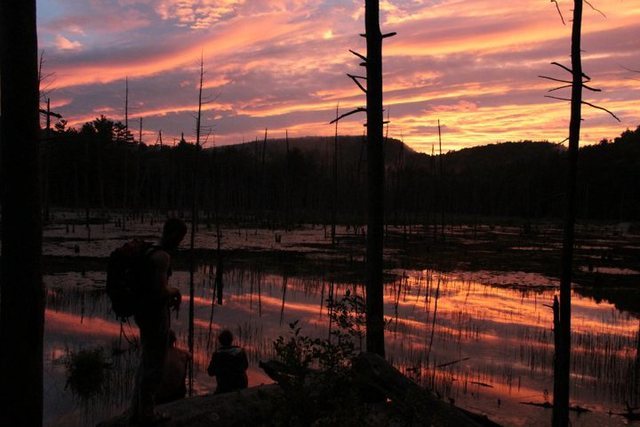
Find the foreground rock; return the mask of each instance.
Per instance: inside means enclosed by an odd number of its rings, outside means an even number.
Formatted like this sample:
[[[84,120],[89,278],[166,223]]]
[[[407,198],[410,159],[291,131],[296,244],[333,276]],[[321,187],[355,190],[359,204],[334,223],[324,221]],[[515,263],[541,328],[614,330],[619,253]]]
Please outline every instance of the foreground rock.
[[[197,396],[158,406],[158,410],[169,415],[171,419],[158,425],[164,427],[200,427],[223,426],[248,426],[271,425],[272,417],[281,401],[283,393],[277,383],[251,388],[238,392],[214,395]],[[125,414],[100,423],[97,427],[125,427],[130,425]]]

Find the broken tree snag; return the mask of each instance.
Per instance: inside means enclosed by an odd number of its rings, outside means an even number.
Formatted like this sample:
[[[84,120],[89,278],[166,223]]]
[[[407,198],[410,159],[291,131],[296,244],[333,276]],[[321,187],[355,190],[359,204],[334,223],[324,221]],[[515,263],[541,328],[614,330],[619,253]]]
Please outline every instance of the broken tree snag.
[[[365,23],[367,54],[366,68],[367,72],[367,87],[366,100],[367,108],[367,232],[366,255],[366,350],[385,357],[383,303],[383,245],[384,223],[384,180],[383,113],[382,36],[379,23],[379,0],[365,0]]]
[[[568,158],[566,185],[565,208],[563,230],[563,242],[561,258],[561,274],[558,310],[558,332],[555,337],[554,372],[554,385],[552,426],[557,427],[564,427],[569,424],[570,369],[571,339],[571,288],[576,208],[576,188],[577,166],[581,122],[582,90],[583,77],[581,55],[581,31],[583,0],[574,0],[574,5],[571,44],[571,69],[572,79]]]

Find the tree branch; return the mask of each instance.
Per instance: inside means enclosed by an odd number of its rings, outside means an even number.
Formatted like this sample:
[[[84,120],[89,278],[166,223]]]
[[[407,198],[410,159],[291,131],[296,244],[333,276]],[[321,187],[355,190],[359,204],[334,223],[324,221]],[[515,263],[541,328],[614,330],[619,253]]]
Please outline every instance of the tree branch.
[[[550,63],[553,65],[555,65],[567,71],[572,74],[573,74],[573,71],[569,68],[555,61]],[[586,78],[588,82],[589,81],[592,79],[589,76],[584,73],[582,73],[582,77]]]
[[[601,89],[597,88],[589,87],[591,86],[585,85],[583,82],[582,87],[584,88],[591,91],[596,92],[601,92]]]
[[[59,119],[63,117],[61,114],[45,110],[46,109],[39,109],[39,112],[44,115],[46,116],[48,116],[46,115],[55,117]]]
[[[349,52],[356,56],[365,62],[367,61],[367,58],[363,55],[353,50],[349,50]]]
[[[563,69],[572,74],[573,74],[573,71],[569,68],[555,61],[551,62],[551,65],[555,65]]]
[[[583,100],[581,103],[585,105],[589,106],[595,109],[601,110],[606,112],[619,122],[621,122],[621,121],[614,113],[607,109],[603,107],[598,106]],[[571,102],[571,99],[553,96],[549,95],[545,95],[546,98],[550,98],[552,99],[564,101]]]
[[[564,101],[571,102],[571,99],[567,98],[558,97],[550,95],[544,95],[544,97],[553,99],[558,100]]]
[[[551,89],[548,90],[549,93],[555,91],[563,89],[572,87],[572,84],[566,84],[568,85],[564,85]]]
[[[594,7],[588,0],[584,0],[584,4],[585,3],[593,10],[597,12],[602,15],[605,19],[607,18],[605,14],[600,10]]]
[[[595,109],[601,110],[606,112],[609,114],[619,122],[621,122],[621,121],[614,113],[607,109],[606,108],[595,105],[586,101],[582,101],[582,105],[583,104],[587,105]]]
[[[366,112],[366,108],[362,107],[359,107],[349,112],[343,114],[338,117],[330,122],[330,124],[333,124],[342,119],[353,114],[361,112]]]
[[[540,75],[537,77],[550,80],[562,83],[572,84],[572,82],[571,81],[559,79],[547,76]]]
[[[563,24],[564,25],[566,26],[566,23],[563,16],[558,3],[557,0],[551,0],[551,2],[555,4],[557,10]]]
[[[366,80],[366,77],[361,76],[357,76],[347,73],[347,76],[352,79],[357,86],[366,94],[367,93],[367,89],[360,83],[358,79],[362,79]]]

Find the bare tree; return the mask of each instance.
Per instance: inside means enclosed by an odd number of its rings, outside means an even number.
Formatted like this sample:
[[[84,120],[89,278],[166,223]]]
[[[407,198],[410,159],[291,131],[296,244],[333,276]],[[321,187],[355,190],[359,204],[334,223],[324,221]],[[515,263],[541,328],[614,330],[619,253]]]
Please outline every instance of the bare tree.
[[[367,75],[367,151],[368,179],[367,192],[368,196],[367,235],[367,243],[366,252],[367,256],[366,277],[367,296],[366,301],[367,326],[366,343],[367,350],[385,357],[383,302],[383,252],[384,218],[384,162],[383,137],[382,35],[379,24],[379,0],[365,0],[365,27],[367,47],[367,59],[366,63]]]
[[[569,426],[569,416],[571,333],[571,286],[573,262],[574,236],[576,209],[576,181],[581,122],[581,110],[583,104],[605,111],[619,121],[615,114],[606,109],[583,100],[582,88],[596,92],[601,91],[585,84],[591,80],[583,71],[581,53],[581,32],[583,9],[583,3],[587,4],[598,13],[603,14],[586,0],[574,0],[571,43],[571,68],[556,62],[552,63],[571,74],[571,81],[544,76],[540,77],[564,84],[548,92],[571,87],[571,98],[565,98],[548,95],[546,97],[571,102],[571,111],[569,129],[569,139],[564,218],[563,225],[563,244],[561,258],[560,298],[554,300],[554,343],[555,347],[554,364],[554,396],[552,424],[554,427]],[[557,1],[553,1],[564,24],[564,19]]]
[[[384,139],[382,59],[382,43],[384,39],[397,33],[381,34],[379,22],[379,0],[365,0],[365,32],[362,36],[366,38],[367,50],[366,56],[354,51],[349,51],[362,61],[360,65],[366,67],[366,76],[346,74],[366,95],[366,108],[360,107],[338,116],[330,123],[335,123],[348,116],[361,112],[367,113],[367,223],[366,264],[366,345],[367,351],[385,356],[384,334],[383,255],[384,221],[384,178],[385,174],[384,153]],[[365,88],[361,81],[367,82]]]
[[[2,144],[2,242],[0,324],[0,389],[0,426],[42,426],[42,405],[43,391],[42,368],[44,317],[44,294],[41,271],[41,248],[42,238],[38,157],[39,111],[38,62],[35,0],[5,1],[0,3],[1,110],[2,114],[0,137]]]
[[[338,192],[338,126],[339,122],[337,119],[335,122],[334,151],[333,156],[333,177],[332,200],[332,205],[331,218],[332,216],[331,233],[332,245],[336,245],[336,230],[337,214]],[[339,116],[339,104],[336,107],[336,120]]]
[[[198,194],[198,181],[197,176],[199,151],[201,136],[201,131],[203,79],[204,77],[204,67],[203,54],[201,54],[200,63],[199,88],[198,95],[198,109],[196,119],[196,146],[192,153],[193,157],[192,182],[191,232],[190,239],[190,258],[189,303],[188,342],[189,353],[193,354],[194,350],[194,310],[195,284],[194,279],[196,266],[195,263],[195,235],[197,230],[198,214],[198,206],[197,202]],[[193,393],[193,360],[190,358],[188,366],[188,391],[190,397]]]

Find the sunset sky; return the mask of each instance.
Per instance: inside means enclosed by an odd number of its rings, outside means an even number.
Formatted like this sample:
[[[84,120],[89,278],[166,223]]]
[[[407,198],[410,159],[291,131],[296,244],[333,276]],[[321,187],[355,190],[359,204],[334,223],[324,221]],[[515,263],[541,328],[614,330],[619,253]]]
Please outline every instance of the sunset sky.
[[[348,49],[367,52],[362,38],[365,0],[38,0],[39,46],[44,52],[44,74],[50,74],[44,84],[53,109],[76,127],[102,114],[117,120],[124,120],[125,76],[129,78],[129,126],[137,133],[139,117],[143,117],[144,141],[153,144],[160,129],[168,144],[183,131],[187,139],[194,139],[200,54],[204,55],[206,103],[203,122],[214,131],[207,144],[224,144],[252,140],[269,128],[269,137],[282,138],[287,128],[290,136],[333,135],[334,129],[330,124],[338,102],[342,111],[365,104],[364,96],[345,74],[365,72]],[[571,0],[557,0],[568,25],[563,24],[554,4],[547,0],[490,1],[486,0],[381,0],[383,32],[396,31],[398,35],[384,42],[384,102],[390,114],[389,136],[401,138],[415,150],[429,152],[437,139],[437,119],[443,124],[443,149],[448,150],[497,142],[529,139],[561,142],[568,136],[569,104],[543,97],[556,83],[538,78],[539,74],[568,79],[568,73],[550,64],[553,60],[569,65]],[[586,6],[583,31],[584,69],[602,93],[584,92],[587,101],[609,108],[621,119],[621,124],[604,112],[584,107],[582,144],[590,144],[640,126],[640,73],[631,70],[640,70],[640,0],[591,0],[598,12]],[[360,114],[341,123],[340,134],[362,134],[364,117]],[[566,89],[554,95],[568,96]]]

